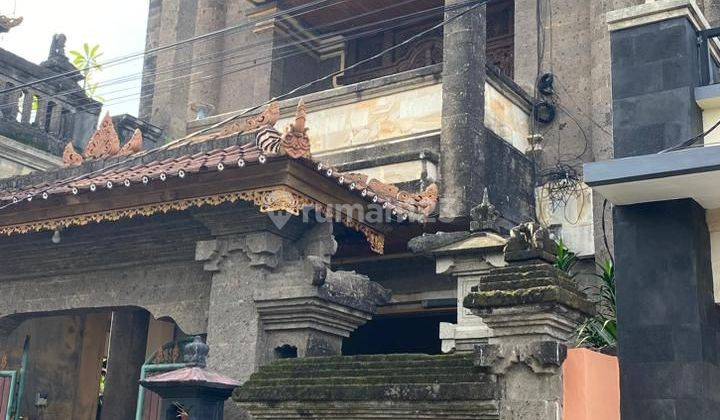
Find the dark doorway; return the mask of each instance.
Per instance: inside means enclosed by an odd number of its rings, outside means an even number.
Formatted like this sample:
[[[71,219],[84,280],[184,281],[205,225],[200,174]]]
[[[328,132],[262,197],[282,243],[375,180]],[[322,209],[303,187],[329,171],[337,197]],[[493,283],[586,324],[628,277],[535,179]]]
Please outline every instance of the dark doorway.
[[[411,353],[434,354],[441,354],[441,343],[439,337],[439,324],[443,322],[456,323],[456,312],[451,313],[443,313],[421,314],[397,316],[378,316],[359,328],[349,337],[343,340],[342,355]]]

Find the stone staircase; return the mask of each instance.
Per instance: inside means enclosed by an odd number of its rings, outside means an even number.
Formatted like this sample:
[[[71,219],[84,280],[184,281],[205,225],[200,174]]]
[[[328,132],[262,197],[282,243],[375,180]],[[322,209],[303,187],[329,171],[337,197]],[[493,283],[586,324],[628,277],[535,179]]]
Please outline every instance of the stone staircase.
[[[281,360],[261,368],[243,386],[236,389],[233,398],[237,404],[251,413],[255,419],[387,419],[498,419],[497,402],[499,391],[495,377],[484,373],[473,364],[473,355],[449,355],[439,356],[417,355],[379,355],[372,356],[330,357]]]

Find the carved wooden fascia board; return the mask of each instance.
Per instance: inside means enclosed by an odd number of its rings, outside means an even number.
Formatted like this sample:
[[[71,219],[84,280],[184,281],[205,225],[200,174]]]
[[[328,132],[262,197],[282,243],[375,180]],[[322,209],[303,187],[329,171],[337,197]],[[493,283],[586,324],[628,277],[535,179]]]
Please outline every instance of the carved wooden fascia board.
[[[288,187],[282,187],[267,188],[217,194],[148,204],[124,208],[43,220],[11,225],[0,226],[0,235],[24,234],[29,232],[50,231],[102,222],[133,218],[139,216],[149,216],[166,213],[173,211],[182,211],[190,208],[206,206],[216,206],[226,203],[234,203],[240,201],[244,201],[252,203],[259,208],[260,213],[268,213],[280,211],[299,216],[305,207],[311,207],[325,217],[337,220],[346,226],[363,234],[367,239],[372,250],[377,253],[382,254],[384,249],[384,235],[379,231],[359,221],[345,213],[337,213],[322,203]]]

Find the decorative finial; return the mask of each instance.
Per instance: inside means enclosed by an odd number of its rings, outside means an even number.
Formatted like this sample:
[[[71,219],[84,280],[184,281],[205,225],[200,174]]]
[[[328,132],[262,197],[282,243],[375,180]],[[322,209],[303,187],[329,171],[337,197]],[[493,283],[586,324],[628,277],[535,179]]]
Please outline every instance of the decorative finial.
[[[183,351],[183,362],[202,368],[207,367],[207,359],[209,351],[209,346],[204,342],[200,336],[195,336],[192,342],[185,345]]]
[[[116,155],[120,150],[120,141],[111,117],[107,112],[99,128],[92,136],[85,151],[84,156],[87,159],[96,159],[110,157]]]
[[[282,138],[280,146],[280,151],[290,157],[295,159],[304,158],[310,158],[310,141],[307,135],[308,128],[306,127],[307,111],[303,100],[301,99],[298,104],[294,123],[292,123],[285,129],[285,133]]]
[[[6,16],[0,14],[0,33],[10,32],[9,30],[19,25],[23,22],[23,17],[19,17],[13,18]]]
[[[120,156],[128,156],[142,151],[143,147],[143,138],[142,133],[139,128],[135,130],[131,138],[120,150],[117,155]]]
[[[249,118],[242,122],[238,121],[232,123],[226,126],[220,133],[220,137],[225,137],[229,135],[235,135],[249,132],[255,130],[266,128],[272,128],[276,124],[280,117],[280,108],[278,102],[271,102],[268,106],[268,108],[260,114]]]
[[[470,210],[470,218],[471,216],[470,228],[471,232],[488,230],[491,231],[497,231],[496,221],[501,215],[494,205],[490,203],[488,189],[484,187],[483,198],[481,203]]]
[[[84,160],[82,156],[75,149],[71,140],[66,146],[63,152],[63,162],[66,167],[71,167],[78,166],[82,164]]]
[[[536,222],[526,222],[515,227],[510,230],[510,237],[507,242],[504,251],[506,261],[519,261],[531,259],[542,259],[554,263],[557,245],[550,237],[549,231]]]
[[[59,57],[66,58],[65,53],[66,36],[63,34],[55,34],[53,37],[48,57],[50,59]]]

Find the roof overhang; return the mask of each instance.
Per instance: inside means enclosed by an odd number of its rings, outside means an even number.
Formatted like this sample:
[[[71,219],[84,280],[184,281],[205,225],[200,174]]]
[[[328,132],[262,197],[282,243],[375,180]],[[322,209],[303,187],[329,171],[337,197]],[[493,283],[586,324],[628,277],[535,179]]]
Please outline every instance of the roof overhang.
[[[720,208],[720,146],[705,146],[670,152],[616,159],[607,161],[584,164],[584,182],[614,205],[627,205],[670,200],[691,198],[707,209]]]
[[[285,157],[267,158],[264,164],[257,163],[216,171],[201,172],[183,177],[168,177],[162,181],[154,181],[147,184],[137,183],[125,188],[121,185],[111,189],[101,188],[82,194],[51,195],[48,199],[23,200],[0,212],[0,234],[8,235],[47,230],[52,230],[164,213],[204,206],[214,206],[242,201],[253,203],[262,214],[281,211],[300,216],[306,208],[312,208],[330,220],[341,222],[350,228],[360,232],[366,237],[373,252],[382,253],[384,245],[384,228],[379,224],[368,223],[355,212],[368,207],[368,201],[350,191],[331,178],[322,175],[302,161]]]

